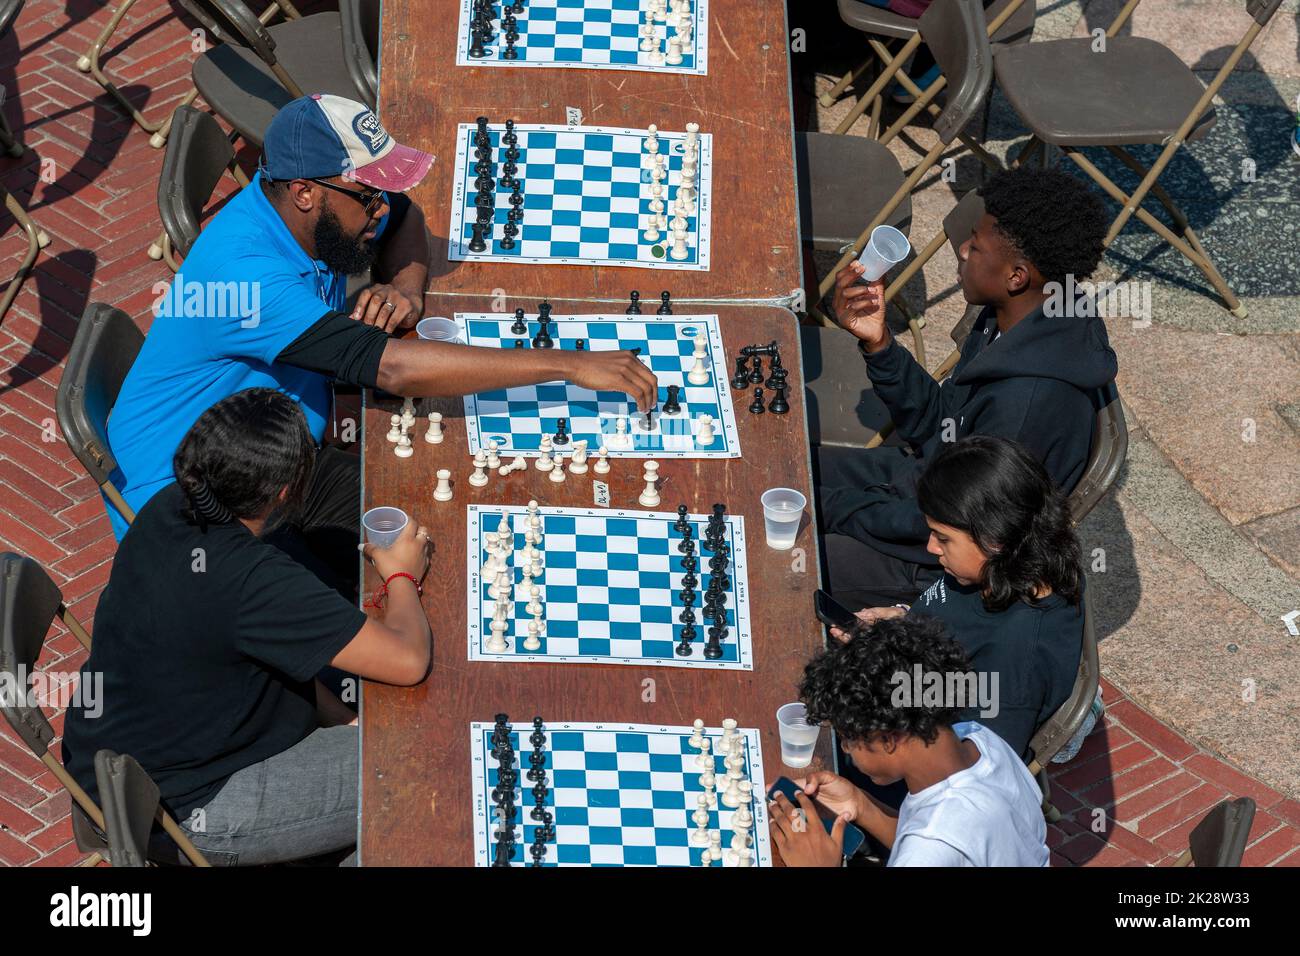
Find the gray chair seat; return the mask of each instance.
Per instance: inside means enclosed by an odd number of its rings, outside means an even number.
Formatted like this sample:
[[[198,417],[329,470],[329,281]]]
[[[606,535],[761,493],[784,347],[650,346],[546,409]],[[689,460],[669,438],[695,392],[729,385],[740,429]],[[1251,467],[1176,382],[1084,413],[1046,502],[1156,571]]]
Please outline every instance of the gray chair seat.
[[[847,25],[861,32],[874,35],[907,39],[917,32],[917,19],[906,17],[858,0],[838,0],[838,11],[842,21]],[[1023,0],[1020,6],[1003,25],[991,40],[994,44],[1026,42],[1031,38],[1035,19],[1035,0]],[[991,5],[986,5],[986,17],[990,22],[1009,4],[1011,0],[999,0]]]
[[[268,67],[253,50],[228,42],[214,48],[196,60],[193,70],[193,79],[204,100],[236,129],[247,142],[260,146],[266,128],[279,110],[293,99]],[[305,94],[328,93],[365,103],[371,101],[368,91],[358,90],[344,62],[341,20],[338,12],[316,14],[266,28],[275,42],[275,57]]]
[[[805,387],[805,397],[810,441],[813,446],[862,447],[872,436],[889,422],[889,414],[874,392],[866,371],[865,362],[854,336],[840,328],[802,325],[799,329]]]
[[[1052,145],[1078,147],[1161,143],[1174,134],[1205,90],[1200,81],[1172,51],[1156,41],[1138,37],[1115,37],[1107,40],[1105,53],[1093,52],[1091,38],[1074,38],[998,48],[994,59],[996,82],[1022,120],[1038,138]],[[1216,115],[1212,106],[1188,135],[1188,141],[1202,137],[1212,126]]]
[[[904,172],[889,149],[875,139],[800,131],[795,138],[795,150],[802,240],[818,249],[838,252],[856,241],[864,228],[904,182]],[[887,223],[907,233],[911,217],[910,197],[906,197],[887,219]]]

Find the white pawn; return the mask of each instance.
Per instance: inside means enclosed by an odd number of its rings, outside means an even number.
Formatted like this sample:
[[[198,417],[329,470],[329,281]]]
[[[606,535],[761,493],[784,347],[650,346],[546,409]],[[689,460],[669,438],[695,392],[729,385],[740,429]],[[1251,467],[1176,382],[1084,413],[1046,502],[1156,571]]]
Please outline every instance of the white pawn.
[[[630,439],[627,434],[628,430],[628,420],[626,416],[621,416],[616,420],[615,434],[612,438],[611,446],[622,449],[630,446]]]
[[[743,827],[747,830],[752,827],[754,819],[752,813],[747,805],[743,804],[737,811],[733,818],[733,825]]]
[[[693,819],[696,824],[696,830],[691,833],[690,841],[693,845],[706,846],[709,841],[709,829],[710,815],[707,809],[702,805],[693,813]]]
[[[502,477],[506,477],[510,474],[513,469],[509,466],[501,465],[497,470],[498,475]]]
[[[471,485],[479,487],[487,484],[489,479],[485,471],[486,463],[486,459],[482,451],[475,453],[473,462],[475,470],[468,480]]]
[[[554,463],[549,475],[550,481],[558,483],[563,482],[566,478],[564,464],[563,453],[556,452]]]
[[[503,513],[497,528],[498,539],[508,542],[513,542],[513,529],[511,523],[507,514]]]
[[[532,498],[527,505],[527,512],[531,519],[531,517],[540,515],[540,510],[538,501]]]
[[[413,449],[409,435],[404,430],[400,436],[398,443],[395,449],[395,455],[400,458],[410,458],[413,454]]]
[[[660,238],[660,234],[658,230],[658,217],[652,213],[648,216],[647,227],[643,233],[643,238],[646,242],[653,243],[657,242]]]
[[[699,780],[701,786],[707,792],[716,788],[716,777],[712,768],[708,768],[700,775]]]
[[[637,500],[644,507],[650,508],[657,507],[660,503],[661,499],[656,486],[659,464],[653,460],[645,461],[643,479],[646,483],[645,488]]]
[[[687,233],[685,228],[674,230],[673,237],[673,244],[670,253],[671,258],[678,260],[686,260],[689,256],[689,250],[687,246]]]
[[[597,460],[592,467],[594,472],[598,474],[607,474],[610,470],[610,466],[608,462],[608,449],[603,445],[598,449],[597,456]]]
[[[509,599],[512,587],[508,570],[502,570],[497,573],[495,580],[488,590],[489,595],[493,600],[500,601]]]
[[[533,532],[534,538],[534,543],[539,545],[543,542],[542,521],[539,513],[529,514],[528,522],[529,526]]]
[[[499,455],[499,444],[495,441],[488,442],[487,457],[487,464],[490,469],[495,470],[500,467],[501,461]]]
[[[536,585],[529,586],[529,601],[525,609],[528,614],[533,615],[538,615],[543,613],[543,606],[539,600],[540,590]]]
[[[401,420],[401,416],[397,414],[393,414],[390,419],[390,429],[386,436],[387,441],[394,443],[398,443],[402,435]]]
[[[508,649],[508,645],[504,637],[504,633],[508,628],[508,622],[493,619],[490,626],[491,636],[487,643],[486,648],[488,652],[496,654],[505,653]]]
[[[587,451],[588,445],[587,441],[583,440],[575,443],[573,454],[569,466],[569,472],[572,474],[584,474],[588,471],[587,458]]]
[[[531,623],[536,625],[538,632],[541,633],[545,631],[545,625],[541,610],[539,612],[533,615],[533,620]]]
[[[738,780],[729,774],[727,786],[721,796],[721,800],[724,805],[730,808],[737,808],[740,804],[740,792],[737,785]]]
[[[437,484],[433,496],[436,501],[447,501],[453,499],[453,493],[450,482],[451,471],[445,469],[440,469],[436,472]]]
[[[736,851],[737,855],[737,860],[736,865],[739,867],[752,867],[752,850],[748,847],[741,847]]]
[[[541,577],[543,573],[543,566],[540,558],[535,558],[530,566],[531,576],[536,579]]]
[[[415,412],[415,408],[413,399],[408,397],[404,399],[401,417],[401,423],[404,429],[411,430],[414,426],[416,418]]]
[[[710,840],[709,847],[707,852],[710,862],[716,862],[722,860],[724,855],[721,846],[721,834],[717,831],[713,831],[710,835]]]
[[[504,567],[497,550],[497,534],[492,531],[488,531],[483,534],[483,546],[489,556],[482,566],[482,573],[485,579],[490,577],[494,578],[496,573]]]
[[[425,435],[425,442],[435,444],[441,443],[444,439],[442,428],[442,413],[432,412],[428,416],[428,429]]]
[[[647,151],[652,154],[656,154],[659,149],[659,141],[657,136],[658,130],[657,125],[651,124],[647,127],[648,137],[644,140],[644,144]]]
[[[514,471],[523,471],[527,469],[527,460],[522,456],[517,456],[512,462],[509,470]]]
[[[711,750],[711,741],[705,737],[700,748],[701,752],[696,759],[696,765],[703,770],[712,770],[714,767],[714,759]]]
[[[705,414],[701,414],[697,420],[697,424],[698,428],[695,440],[697,445],[706,446],[712,445],[714,441],[714,429],[712,416]]]
[[[641,39],[639,45],[639,49],[644,52],[652,52],[655,48],[655,32],[652,19],[648,16],[646,20],[642,25],[640,31]]]
[[[526,650],[533,651],[540,649],[541,645],[538,635],[539,631],[538,621],[534,620],[529,622],[528,627],[528,635],[523,642],[523,646]]]
[[[693,735],[688,739],[688,743],[692,748],[701,749],[704,738],[703,732],[704,726],[703,720],[696,718],[693,723]]]
[[[740,779],[737,784],[741,808],[748,812],[748,808],[753,799],[753,785],[751,781],[744,779]]]

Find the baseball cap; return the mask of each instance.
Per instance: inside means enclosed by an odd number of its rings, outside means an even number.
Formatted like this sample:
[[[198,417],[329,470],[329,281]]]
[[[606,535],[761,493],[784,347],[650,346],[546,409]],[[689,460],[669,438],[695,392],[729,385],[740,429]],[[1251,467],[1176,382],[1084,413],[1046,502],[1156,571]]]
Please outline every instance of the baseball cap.
[[[384,128],[375,113],[364,104],[331,94],[311,94],[291,101],[278,112],[267,129],[263,143],[263,174],[274,180],[321,178],[344,175],[365,185],[391,192],[404,192],[420,183],[435,160],[432,154],[397,143]]]

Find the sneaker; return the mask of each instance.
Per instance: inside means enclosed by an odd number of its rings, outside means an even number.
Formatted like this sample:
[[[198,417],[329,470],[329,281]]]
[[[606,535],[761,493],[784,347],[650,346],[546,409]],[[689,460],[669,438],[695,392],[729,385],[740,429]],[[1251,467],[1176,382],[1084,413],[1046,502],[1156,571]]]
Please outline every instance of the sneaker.
[[[891,86],[889,96],[893,102],[902,105],[911,105],[916,99],[896,80]],[[939,66],[935,64],[921,76],[912,78],[917,87],[923,91],[929,87],[940,75]]]

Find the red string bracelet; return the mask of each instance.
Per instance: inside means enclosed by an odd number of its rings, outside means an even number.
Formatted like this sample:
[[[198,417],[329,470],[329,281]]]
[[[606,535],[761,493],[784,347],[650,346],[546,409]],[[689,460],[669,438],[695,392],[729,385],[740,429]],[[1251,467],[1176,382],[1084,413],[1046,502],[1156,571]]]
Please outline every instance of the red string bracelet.
[[[363,607],[381,609],[389,592],[389,583],[396,578],[405,578],[411,581],[416,587],[418,595],[422,595],[422,588],[414,576],[406,572],[396,572],[388,577],[374,593],[370,599],[364,602]]]

